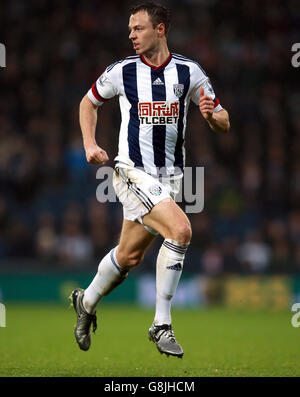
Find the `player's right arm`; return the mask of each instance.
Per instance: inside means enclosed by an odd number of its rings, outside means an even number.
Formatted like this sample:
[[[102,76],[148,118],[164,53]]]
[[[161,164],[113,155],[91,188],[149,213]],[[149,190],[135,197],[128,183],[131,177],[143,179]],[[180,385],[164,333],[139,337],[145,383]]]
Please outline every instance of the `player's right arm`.
[[[96,128],[97,120],[97,114],[99,106],[95,105],[89,98],[88,95],[85,95],[82,100],[80,104],[79,113],[79,118],[83,139],[83,143],[86,155],[87,161],[91,164],[100,164],[104,165],[109,159],[106,152],[101,148],[97,145],[95,137]]]
[[[118,94],[117,84],[118,80],[118,69],[114,67],[115,63],[106,69],[105,71],[92,86],[88,92],[83,98],[80,104],[80,124],[82,132],[84,148],[85,149],[87,161],[92,164],[100,164],[104,165],[109,159],[107,153],[100,147],[98,145],[95,138],[97,119],[97,112],[99,107],[108,100]]]

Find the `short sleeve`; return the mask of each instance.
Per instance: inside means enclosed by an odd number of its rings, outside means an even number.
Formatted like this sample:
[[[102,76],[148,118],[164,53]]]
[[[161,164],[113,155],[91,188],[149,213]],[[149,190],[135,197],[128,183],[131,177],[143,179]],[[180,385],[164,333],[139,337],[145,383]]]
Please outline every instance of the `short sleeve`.
[[[110,69],[109,66],[100,77],[94,83],[90,89],[87,94],[89,98],[95,105],[100,106],[107,101],[118,94],[117,83],[118,79],[117,72],[117,68]]]
[[[218,98],[216,96],[213,88],[209,78],[208,77],[205,73],[199,66],[195,65],[197,67],[193,67],[193,70],[191,74],[192,85],[191,98],[193,102],[197,105],[198,105],[200,97],[200,87],[204,87],[204,94],[209,96],[213,99],[214,103],[214,111],[217,112],[223,109]]]

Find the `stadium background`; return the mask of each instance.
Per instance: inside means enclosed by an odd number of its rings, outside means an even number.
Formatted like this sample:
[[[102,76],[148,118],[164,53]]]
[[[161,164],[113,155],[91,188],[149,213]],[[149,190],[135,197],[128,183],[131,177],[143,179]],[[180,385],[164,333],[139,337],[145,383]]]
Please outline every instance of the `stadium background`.
[[[299,70],[291,66],[292,44],[299,41],[300,12],[297,0],[277,1],[248,1],[183,0],[165,2],[172,10],[172,25],[168,40],[170,51],[183,54],[199,62],[211,78],[217,96],[230,115],[232,131],[225,135],[211,133],[196,107],[191,104],[186,137],[187,165],[205,167],[205,206],[201,214],[189,214],[193,231],[193,236],[175,303],[182,306],[202,306],[223,303],[238,307],[289,309],[292,302],[299,301],[300,241],[300,112]],[[0,301],[40,301],[63,302],[74,285],[86,287],[97,269],[98,262],[118,241],[123,211],[119,203],[99,203],[96,199],[98,167],[86,163],[78,120],[78,107],[80,100],[103,70],[113,62],[133,53],[128,37],[128,1],[85,1],[81,0],[39,1],[10,0],[0,3],[0,37],[7,50],[7,67],[0,70]],[[106,300],[136,302],[150,306],[154,304],[155,257],[162,240],[158,238],[146,255],[144,263],[134,270],[126,282]],[[98,142],[108,153],[111,167],[117,151],[119,120],[118,100],[114,99],[104,105],[100,112],[97,132]]]

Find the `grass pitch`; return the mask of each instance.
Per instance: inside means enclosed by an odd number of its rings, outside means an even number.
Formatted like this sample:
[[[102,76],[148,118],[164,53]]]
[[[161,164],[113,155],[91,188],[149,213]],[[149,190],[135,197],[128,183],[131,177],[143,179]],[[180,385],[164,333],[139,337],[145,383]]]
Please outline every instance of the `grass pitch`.
[[[92,346],[88,352],[80,351],[75,341],[73,331],[75,320],[74,308],[46,305],[6,305],[6,328],[0,328],[0,377],[7,377],[216,377],[261,377],[280,376],[296,377],[300,376],[300,345],[299,340],[300,328],[293,328],[291,324],[292,312],[269,312],[231,311],[225,308],[198,310],[173,310],[173,324],[177,339],[184,349],[183,359],[161,355],[154,344],[148,341],[147,331],[153,320],[154,311],[131,306],[113,306],[104,302],[98,308],[98,329],[92,337]]]

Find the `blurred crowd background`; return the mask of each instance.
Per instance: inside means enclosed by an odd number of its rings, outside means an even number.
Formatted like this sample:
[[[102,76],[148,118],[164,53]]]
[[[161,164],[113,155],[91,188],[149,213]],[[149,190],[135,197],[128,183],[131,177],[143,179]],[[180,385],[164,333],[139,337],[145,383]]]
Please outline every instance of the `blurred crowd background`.
[[[191,103],[186,136],[187,166],[205,166],[205,205],[202,213],[189,215],[194,233],[185,264],[186,271],[212,275],[230,273],[300,273],[300,68],[292,68],[292,44],[300,41],[300,7],[297,0],[276,1],[260,0],[225,1],[217,0],[161,1],[171,9],[172,25],[168,40],[170,50],[197,60],[210,77],[217,96],[230,115],[231,131],[225,135],[212,133],[196,107]],[[111,0],[30,0],[5,0],[0,5],[0,42],[5,43],[7,54],[6,67],[0,69],[0,269],[30,266],[39,269],[95,269],[99,261],[118,241],[122,220],[121,203],[99,203],[96,198],[97,181],[96,174],[99,167],[90,165],[86,162],[78,119],[79,103],[92,84],[108,65],[133,53],[128,37],[128,9],[132,2]],[[108,153],[111,167],[117,150],[120,115],[117,97],[106,103],[100,110],[97,131],[98,142]],[[137,271],[155,271],[155,257],[162,241],[160,236],[149,250],[143,263]]]

